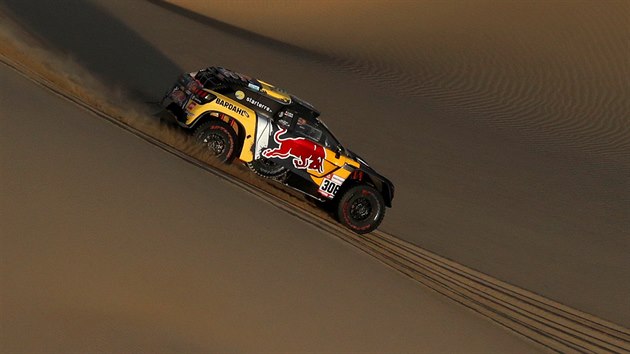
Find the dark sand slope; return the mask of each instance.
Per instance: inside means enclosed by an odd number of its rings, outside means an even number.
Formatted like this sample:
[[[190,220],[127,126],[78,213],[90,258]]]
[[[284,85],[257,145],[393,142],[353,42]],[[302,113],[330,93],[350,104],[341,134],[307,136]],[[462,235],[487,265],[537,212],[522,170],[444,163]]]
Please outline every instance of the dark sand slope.
[[[341,351],[379,352],[390,351],[531,353],[538,351],[504,330],[429,291],[342,242],[219,179],[160,150],[44,90],[2,65],[0,71],[3,80],[0,98],[0,110],[13,113],[0,119],[1,182],[0,297],[0,352],[141,352]],[[32,104],[19,104],[27,96]]]
[[[551,84],[565,67],[540,62],[533,77],[518,70],[531,70],[535,66],[520,64],[516,72],[509,71],[510,59],[496,64],[488,58],[511,58],[522,49],[510,47],[510,40],[486,41],[477,58],[470,51],[435,57],[417,72],[399,64],[381,63],[373,52],[365,62],[364,54],[335,57],[291,46],[184,12],[146,2],[110,1],[68,1],[63,3],[4,0],[14,17],[51,48],[73,58],[106,82],[131,91],[144,98],[158,99],[177,71],[192,70],[212,64],[223,65],[277,83],[315,103],[324,113],[324,119],[346,144],[359,152],[397,183],[397,197],[381,229],[430,250],[514,284],[628,327],[630,314],[627,298],[630,288],[627,256],[630,252],[630,193],[627,156],[619,140],[619,129],[628,129],[617,117],[610,123],[608,111],[590,107],[588,112],[604,112],[586,132],[613,132],[593,136],[606,147],[589,149],[583,138],[569,139],[565,127],[588,127],[591,121],[571,121],[540,104],[548,102],[574,108],[574,96],[556,100],[548,87],[541,91],[515,83],[548,77]],[[593,79],[579,81],[577,86],[559,79],[558,86],[572,88],[598,81],[618,94],[597,85],[578,89],[611,109],[627,118],[625,87],[601,71],[607,67],[619,74],[613,78],[627,76],[627,67],[619,63],[618,51],[613,51],[614,64],[599,63],[596,55],[583,62],[585,69],[593,59]],[[564,25],[569,30],[585,25],[584,31],[601,35],[610,32],[613,43],[625,32],[617,17],[624,15],[625,3],[614,3],[621,11],[593,10],[594,32],[587,20]],[[531,129],[527,113],[516,121],[503,121],[496,117],[514,117],[511,110],[526,112],[523,101],[535,104],[536,110],[550,112],[541,128]],[[465,34],[475,29],[474,23],[453,31],[461,34],[455,42],[444,36],[418,46],[425,50],[432,43],[452,48],[470,44]],[[517,12],[511,12],[513,21],[498,21],[509,9],[497,9],[492,29],[497,28],[495,35],[502,37],[501,27],[527,29]],[[413,82],[432,84],[408,94],[400,92],[398,81],[401,74],[409,74]],[[546,54],[543,47],[527,49],[529,53]],[[320,17],[318,29],[327,29],[324,17]],[[464,68],[459,70],[440,70],[441,65]],[[603,39],[587,44],[609,46]],[[446,31],[452,23],[447,21],[440,27]],[[533,24],[541,16],[528,15]],[[561,77],[574,78],[570,70]],[[554,124],[554,118],[570,123]],[[620,53],[627,49],[621,41]],[[615,136],[611,144],[605,136]],[[570,36],[571,43],[582,43]],[[393,18],[397,13],[383,13]],[[469,72],[475,80],[465,78]],[[588,105],[588,99],[578,101]]]

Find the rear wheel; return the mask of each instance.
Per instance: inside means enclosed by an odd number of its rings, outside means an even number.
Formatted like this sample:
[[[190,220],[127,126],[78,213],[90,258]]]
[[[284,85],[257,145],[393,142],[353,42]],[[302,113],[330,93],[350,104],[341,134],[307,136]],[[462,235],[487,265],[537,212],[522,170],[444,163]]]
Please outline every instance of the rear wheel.
[[[211,121],[203,124],[196,129],[194,136],[196,141],[201,145],[205,147],[210,154],[222,162],[227,163],[231,162],[234,158],[236,154],[235,148],[237,140],[236,135],[233,130],[228,124],[221,121]]]
[[[262,177],[277,180],[282,180],[287,176],[288,170],[283,166],[267,158],[262,157],[247,163],[247,166],[258,175]]]
[[[370,232],[376,229],[383,220],[385,212],[385,204],[383,198],[379,192],[370,185],[361,184],[352,187],[346,190],[341,197],[337,206],[337,216],[339,221],[345,226],[357,233],[362,234]]]

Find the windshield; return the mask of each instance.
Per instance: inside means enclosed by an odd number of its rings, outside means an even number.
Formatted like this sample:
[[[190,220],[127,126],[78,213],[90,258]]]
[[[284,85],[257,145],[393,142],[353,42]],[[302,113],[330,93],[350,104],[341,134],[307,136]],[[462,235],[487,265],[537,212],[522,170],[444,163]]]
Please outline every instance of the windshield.
[[[342,149],[343,151],[343,148],[338,140],[327,127],[323,122],[319,121],[316,126],[322,133],[322,136],[320,142],[325,146],[329,148],[334,150],[338,147]]]

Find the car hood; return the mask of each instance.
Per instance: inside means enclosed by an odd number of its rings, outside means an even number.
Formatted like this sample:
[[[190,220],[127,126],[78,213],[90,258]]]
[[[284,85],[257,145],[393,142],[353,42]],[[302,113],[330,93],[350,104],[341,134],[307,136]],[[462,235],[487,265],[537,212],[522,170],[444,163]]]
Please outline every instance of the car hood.
[[[346,155],[350,158],[357,161],[358,162],[362,165],[369,167],[369,163],[362,157],[354,152],[348,149],[346,149]]]

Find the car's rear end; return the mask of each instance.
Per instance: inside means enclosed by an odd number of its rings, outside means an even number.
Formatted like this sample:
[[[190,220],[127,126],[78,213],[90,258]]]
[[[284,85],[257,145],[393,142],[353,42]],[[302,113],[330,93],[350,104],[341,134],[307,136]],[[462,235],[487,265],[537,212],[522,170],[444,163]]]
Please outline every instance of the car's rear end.
[[[208,103],[217,98],[211,92],[204,88],[204,84],[197,78],[198,72],[184,73],[179,77],[176,83],[171,87],[162,100],[161,105],[171,112],[174,116],[177,122],[181,125],[187,127],[191,117],[195,116],[198,106]]]

